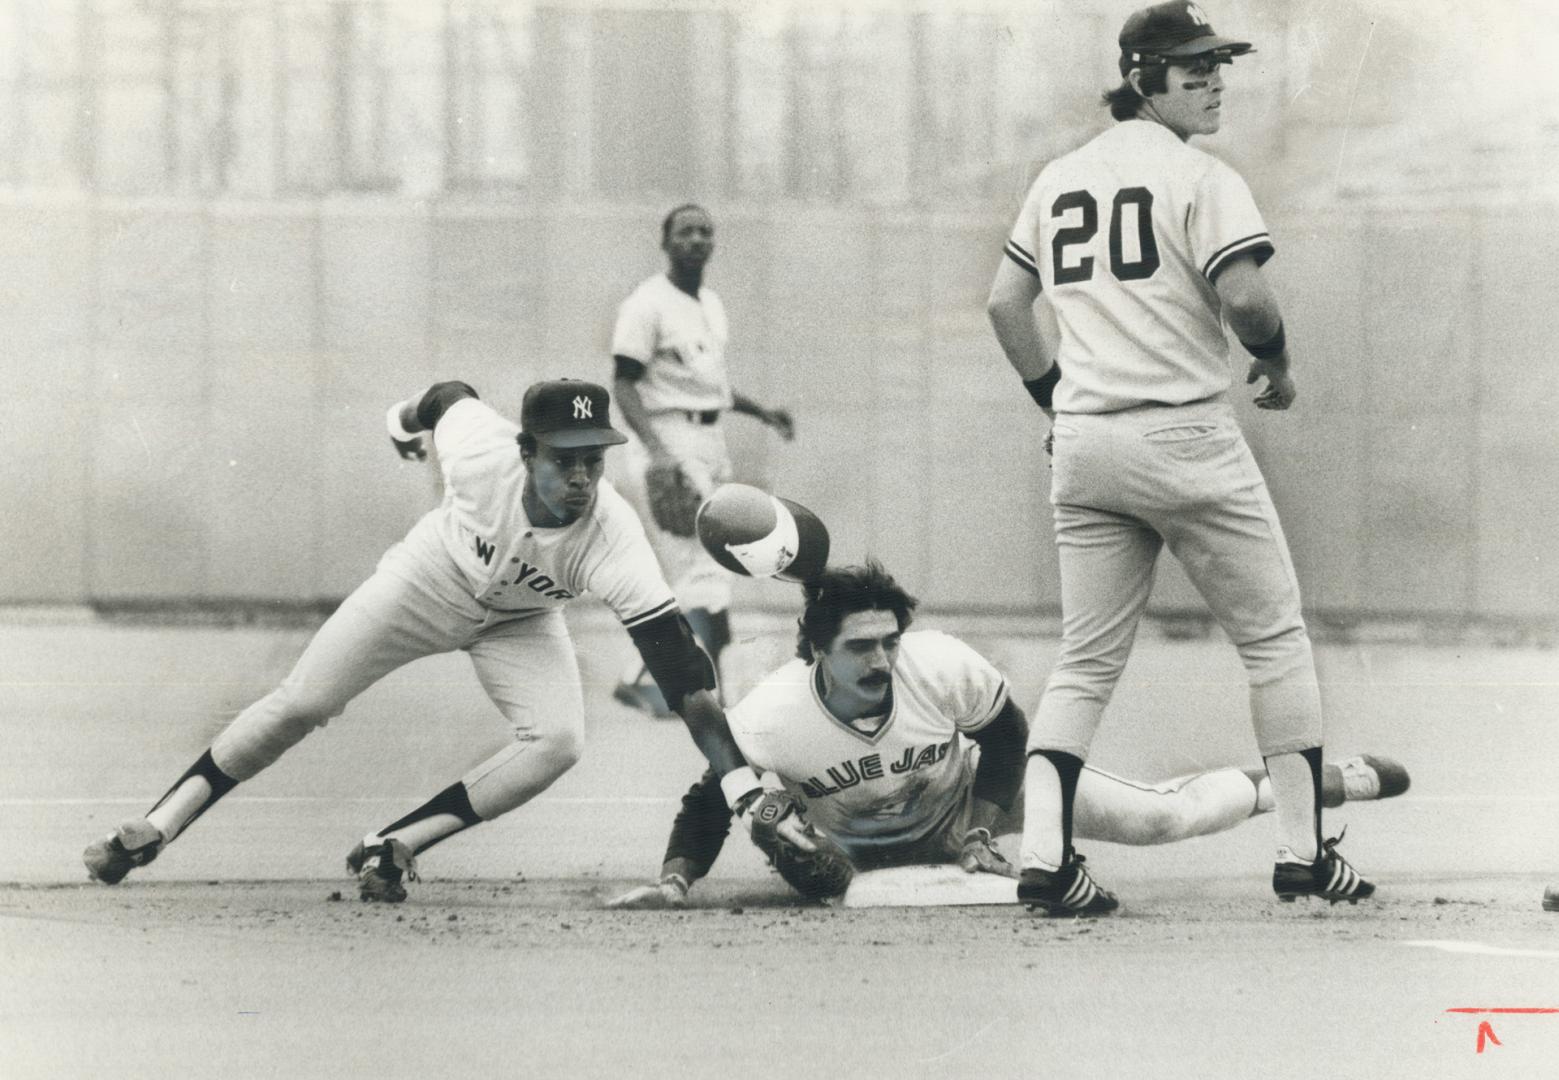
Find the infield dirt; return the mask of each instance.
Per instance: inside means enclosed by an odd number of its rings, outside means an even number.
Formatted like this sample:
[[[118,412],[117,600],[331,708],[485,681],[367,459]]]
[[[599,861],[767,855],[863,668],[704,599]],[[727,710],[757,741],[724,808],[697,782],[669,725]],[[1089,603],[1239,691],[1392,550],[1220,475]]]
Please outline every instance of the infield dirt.
[[[601,901],[653,874],[678,797],[700,765],[680,726],[641,719],[608,702],[617,637],[586,622],[577,629],[592,708],[585,762],[532,805],[430,852],[406,905],[361,905],[340,861],[358,836],[438,787],[502,736],[462,657],[423,662],[387,680],[267,773],[225,800],[153,865],[114,889],[81,883],[79,850],[90,837],[153,800],[235,710],[284,672],[306,631],[86,627],[0,627],[0,644],[28,677],[0,684],[0,1077],[696,1077],[826,1075],[843,1077],[1236,1076],[1547,1076],[1559,1051],[1559,1014],[1451,1012],[1455,1009],[1559,1008],[1559,915],[1541,911],[1542,887],[1559,873],[1551,763],[1559,759],[1555,656],[1550,650],[1398,644],[1322,646],[1332,753],[1389,752],[1413,770],[1414,788],[1401,799],[1344,808],[1349,858],[1381,883],[1379,900],[1359,907],[1275,903],[1264,880],[1273,849],[1269,821],[1164,849],[1090,849],[1090,863],[1124,901],[1120,917],[1088,922],[1038,920],[1014,907],[848,911],[794,904],[744,841],[734,842],[687,912],[606,912]],[[1230,649],[1215,640],[1151,641],[1140,648],[1100,738],[1099,763],[1147,780],[1250,759],[1241,674]],[[1013,677],[1019,702],[1031,706],[1049,659],[1048,639],[963,630]],[[747,637],[736,660],[743,677],[784,656],[784,633]]]

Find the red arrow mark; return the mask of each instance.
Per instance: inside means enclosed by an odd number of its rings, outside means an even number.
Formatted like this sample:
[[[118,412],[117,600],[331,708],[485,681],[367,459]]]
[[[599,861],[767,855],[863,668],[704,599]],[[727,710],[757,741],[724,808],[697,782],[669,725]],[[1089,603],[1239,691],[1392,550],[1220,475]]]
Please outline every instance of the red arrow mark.
[[[1476,1052],[1481,1055],[1484,1051],[1486,1039],[1496,1045],[1503,1045],[1495,1034],[1489,1021],[1481,1021],[1477,1034],[1478,1039]]]

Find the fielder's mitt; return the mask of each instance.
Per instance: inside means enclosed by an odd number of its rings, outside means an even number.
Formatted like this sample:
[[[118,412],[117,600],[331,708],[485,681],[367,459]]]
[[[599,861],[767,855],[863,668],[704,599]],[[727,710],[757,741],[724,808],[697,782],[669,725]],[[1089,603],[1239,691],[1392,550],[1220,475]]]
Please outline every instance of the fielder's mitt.
[[[672,535],[688,537],[695,535],[695,517],[703,496],[676,463],[651,465],[646,475],[646,486],[652,515],[659,529]]]
[[[785,881],[807,899],[822,900],[843,895],[853,878],[854,868],[848,856],[838,845],[808,823],[805,827],[807,836],[817,849],[813,851],[803,851],[778,831],[778,824],[793,814],[800,818],[801,803],[796,797],[785,791],[765,791],[752,808],[752,839]]]

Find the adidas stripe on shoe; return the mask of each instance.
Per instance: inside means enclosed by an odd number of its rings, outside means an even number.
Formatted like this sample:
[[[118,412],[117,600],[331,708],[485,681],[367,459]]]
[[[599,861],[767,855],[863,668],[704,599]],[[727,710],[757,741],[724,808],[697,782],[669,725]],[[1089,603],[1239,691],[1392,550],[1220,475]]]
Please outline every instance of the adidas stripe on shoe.
[[[1335,903],[1345,900],[1353,904],[1374,894],[1375,886],[1363,878],[1335,849],[1342,837],[1325,840],[1320,857],[1313,862],[1307,862],[1296,858],[1290,848],[1280,848],[1273,872],[1273,888],[1280,900],[1290,902],[1301,896],[1314,896]]]
[[[1117,909],[1119,904],[1115,896],[1097,885],[1084,867],[1085,858],[1069,850],[1067,859],[1058,870],[1023,869],[1018,882],[1018,901],[1033,911],[1041,911],[1050,916],[1094,916],[1107,914]]]

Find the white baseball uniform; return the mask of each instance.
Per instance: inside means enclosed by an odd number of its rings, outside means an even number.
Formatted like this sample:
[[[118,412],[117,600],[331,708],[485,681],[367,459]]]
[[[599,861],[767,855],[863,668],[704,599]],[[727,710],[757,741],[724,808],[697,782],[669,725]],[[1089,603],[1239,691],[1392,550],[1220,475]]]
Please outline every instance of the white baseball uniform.
[[[1063,642],[1031,733],[1031,748],[1060,750],[1083,758],[1122,669],[1150,592],[1158,552],[1166,542],[1238,648],[1249,673],[1257,741],[1264,756],[1316,747],[1322,738],[1319,694],[1293,566],[1267,487],[1225,396],[1232,377],[1215,278],[1236,257],[1269,258],[1273,245],[1247,187],[1233,170],[1152,120],[1126,120],[1042,169],[1028,195],[1005,250],[1009,259],[1039,278],[1061,328],[1052,490],[1062,580]]]
[[[473,809],[485,820],[516,807],[543,790],[578,759],[583,743],[583,702],[577,663],[561,612],[567,602],[588,592],[602,599],[628,628],[677,610],[634,510],[603,479],[592,508],[568,527],[544,528],[531,524],[522,505],[527,472],[516,443],[518,426],[475,398],[464,398],[448,408],[433,431],[447,492],[441,505],[423,516],[382,558],[374,574],[324,623],[280,687],[243,711],[212,745],[212,759],[223,772],[240,782],[254,776],[307,734],[339,714],[356,695],[394,669],[420,657],[457,650],[468,651],[482,686],[512,727],[514,742],[463,777]]]
[[[732,468],[722,420],[734,401],[726,363],[728,324],[723,304],[714,289],[702,285],[696,298],[679,289],[663,271],[643,281],[620,306],[612,338],[612,354],[641,362],[646,370],[636,384],[657,436],[691,481],[706,495],[731,478]],[[643,481],[650,458],[637,438],[626,449],[628,459],[622,480],[623,492],[640,512],[646,532],[683,610],[725,611],[731,602],[731,578],[705,552],[696,537],[678,537],[656,527]]]
[[[1007,684],[997,670],[961,641],[934,631],[913,631],[902,636],[893,675],[892,706],[887,721],[870,735],[835,717],[822,702],[817,665],[794,659],[767,677],[727,714],[737,743],[751,766],[776,774],[787,788],[806,802],[808,820],[838,840],[858,865],[873,865],[890,856],[901,862],[944,861],[931,855],[952,841],[955,854],[963,834],[957,823],[967,816],[973,777],[973,744],[966,736],[989,723],[1007,702]]]

